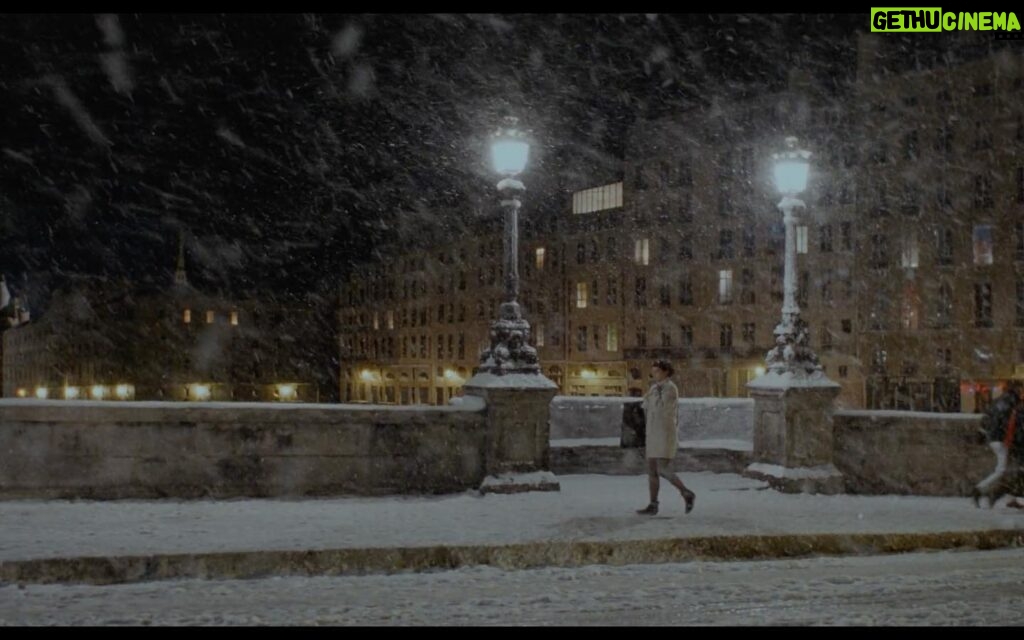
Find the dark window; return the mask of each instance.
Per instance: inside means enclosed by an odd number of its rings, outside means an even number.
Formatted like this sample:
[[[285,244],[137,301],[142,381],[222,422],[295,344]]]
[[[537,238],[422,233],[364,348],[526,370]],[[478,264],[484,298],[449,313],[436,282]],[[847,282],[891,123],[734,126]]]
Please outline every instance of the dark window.
[[[732,325],[727,323],[720,325],[720,347],[723,349],[728,349],[732,347]]]
[[[754,282],[754,271],[744,268],[741,272],[741,281],[740,304],[755,304],[756,296]]]
[[[681,305],[693,305],[694,301],[691,277],[687,275],[680,278],[679,289],[679,301]]]
[[[612,305],[618,305],[617,296],[617,282],[613,277],[609,277],[606,292],[606,296],[607,304]]]
[[[577,351],[587,351],[588,347],[588,328],[585,326],[580,326],[577,330]]]
[[[753,345],[756,341],[756,323],[743,323],[742,328],[742,337],[744,342]]]
[[[1024,280],[1018,279],[1016,282],[1016,310],[1015,323],[1018,328],[1024,327]]]
[[[1024,261],[1024,222],[1015,222],[1015,260],[1020,261]]]
[[[682,260],[690,260],[693,258],[692,245],[692,241],[689,236],[685,236],[680,239],[678,257]]]
[[[888,266],[888,237],[882,234],[873,234],[871,237],[871,257],[870,266],[874,268],[884,268]]]
[[[991,208],[994,204],[992,195],[991,180],[988,176],[975,176],[975,183],[974,204],[975,208]]]
[[[916,130],[907,133],[904,137],[903,144],[904,158],[908,160],[916,160],[918,155],[918,134]]]
[[[667,262],[671,260],[672,251],[671,248],[671,243],[669,239],[662,237],[660,240],[659,245],[660,259]]]
[[[988,125],[978,121],[975,126],[975,135],[974,146],[975,150],[986,150],[992,148],[992,137],[991,130]]]
[[[975,283],[975,326],[980,327],[993,327],[992,310],[992,290],[991,283]]]
[[[936,230],[937,244],[937,264],[944,266],[952,265],[954,260],[953,245],[953,233],[951,228],[941,228]]]
[[[935,151],[948,155],[952,153],[953,149],[954,131],[951,125],[947,125],[939,128],[936,135]]]
[[[753,229],[743,229],[743,257],[754,257],[756,248],[755,241],[755,234]]]
[[[646,279],[643,277],[637,277],[635,283],[635,305],[638,307],[647,307],[646,292]]]
[[[948,283],[941,283],[938,289],[935,304],[935,310],[932,323],[934,328],[948,328],[952,322],[952,310],[953,300],[952,289]]]
[[[718,257],[720,259],[733,259],[735,256],[733,242],[733,234],[731,230],[720,230],[720,243]]]

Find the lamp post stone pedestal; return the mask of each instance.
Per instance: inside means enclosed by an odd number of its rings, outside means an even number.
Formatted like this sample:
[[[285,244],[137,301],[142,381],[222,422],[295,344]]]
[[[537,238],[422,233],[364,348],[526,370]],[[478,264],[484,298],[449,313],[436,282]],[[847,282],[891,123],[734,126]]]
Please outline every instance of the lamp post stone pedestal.
[[[784,197],[778,206],[783,212],[786,236],[785,244],[784,299],[781,321],[775,329],[776,345],[766,356],[766,372],[746,385],[754,402],[754,462],[745,469],[745,475],[766,480],[774,487],[785,492],[840,493],[845,489],[843,477],[833,463],[833,436],[832,411],[841,386],[828,378],[810,344],[809,326],[800,318],[800,309],[796,301],[796,228],[798,212],[806,206],[797,197],[806,187],[810,152],[796,149],[796,138],[787,138],[788,150],[775,155],[777,184]]]
[[[754,462],[745,469],[744,475],[765,480],[782,492],[835,494],[844,492],[844,479],[833,463],[833,427],[832,418],[833,404],[840,389],[839,385],[819,372],[808,376],[794,376],[770,371],[746,385],[754,402]]]

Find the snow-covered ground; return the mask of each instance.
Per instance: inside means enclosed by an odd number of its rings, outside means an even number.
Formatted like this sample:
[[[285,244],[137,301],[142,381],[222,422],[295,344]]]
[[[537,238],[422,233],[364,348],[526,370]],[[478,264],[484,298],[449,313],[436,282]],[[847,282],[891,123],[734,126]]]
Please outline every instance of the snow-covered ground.
[[[1024,512],[1003,507],[975,509],[968,498],[945,497],[782,494],[767,488],[766,483],[734,474],[682,473],[683,481],[697,493],[696,509],[684,516],[682,501],[666,482],[662,484],[661,515],[651,519],[634,514],[648,502],[645,476],[559,475],[561,491],[479,496],[476,492],[436,497],[379,497],[320,499],[253,499],[210,501],[0,501],[0,560],[77,556],[291,549],[295,550],[408,546],[501,544],[554,540],[618,540],[717,535],[729,536],[795,533],[905,533],[1024,528]]]
[[[279,578],[243,581],[190,580],[109,586],[28,585],[0,587],[0,624],[13,625],[711,625],[1024,625],[1020,594],[1024,549],[987,551],[916,553],[903,555],[766,561],[584,567],[507,571],[485,566],[445,572],[347,577]]]

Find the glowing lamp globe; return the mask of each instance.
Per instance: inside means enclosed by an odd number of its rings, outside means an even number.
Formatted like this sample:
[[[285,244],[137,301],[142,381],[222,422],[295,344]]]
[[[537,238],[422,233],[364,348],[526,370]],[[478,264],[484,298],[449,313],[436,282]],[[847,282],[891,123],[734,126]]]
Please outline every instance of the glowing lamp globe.
[[[793,137],[787,137],[786,142],[787,149],[782,152],[773,154],[775,183],[779,192],[785,195],[796,195],[802,193],[806,188],[809,171],[810,151],[797,148],[797,139]]]
[[[491,157],[494,170],[502,176],[514,176],[519,174],[525,169],[529,154],[529,145],[523,132],[516,128],[517,119],[513,117],[506,117],[502,127],[492,135],[491,148]]]

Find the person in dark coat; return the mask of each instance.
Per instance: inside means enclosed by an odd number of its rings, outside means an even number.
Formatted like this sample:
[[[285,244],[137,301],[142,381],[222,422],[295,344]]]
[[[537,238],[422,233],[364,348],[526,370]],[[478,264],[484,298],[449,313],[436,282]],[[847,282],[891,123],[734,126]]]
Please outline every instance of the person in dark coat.
[[[980,506],[980,499],[984,497],[988,498],[990,508],[1002,497],[1008,493],[1019,478],[1021,463],[1024,458],[1024,406],[1021,381],[1012,381],[1005,392],[991,404],[983,418],[981,430],[996,457],[996,466],[992,473],[976,485],[972,493],[972,498],[976,506]],[[1018,507],[1023,506],[1014,498],[1007,506]]]

